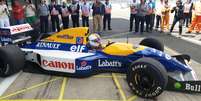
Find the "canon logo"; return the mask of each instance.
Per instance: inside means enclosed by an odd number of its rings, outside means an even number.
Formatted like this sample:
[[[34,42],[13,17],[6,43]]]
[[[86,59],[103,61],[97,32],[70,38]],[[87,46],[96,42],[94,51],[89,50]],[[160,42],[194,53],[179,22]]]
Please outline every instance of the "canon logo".
[[[60,69],[73,70],[75,70],[74,63],[66,62],[54,61],[42,60],[42,65],[46,67]]]

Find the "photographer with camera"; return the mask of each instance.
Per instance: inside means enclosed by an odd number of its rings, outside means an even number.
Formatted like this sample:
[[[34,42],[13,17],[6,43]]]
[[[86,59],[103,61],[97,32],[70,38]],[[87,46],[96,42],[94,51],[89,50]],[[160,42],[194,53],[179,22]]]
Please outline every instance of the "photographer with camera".
[[[176,6],[172,8],[174,9],[171,10],[171,13],[175,12],[175,14],[172,26],[171,25],[170,33],[171,33],[176,23],[179,21],[179,35],[183,34],[182,33],[182,27],[184,19],[184,8],[182,4],[182,2],[183,1],[180,0],[176,1]]]

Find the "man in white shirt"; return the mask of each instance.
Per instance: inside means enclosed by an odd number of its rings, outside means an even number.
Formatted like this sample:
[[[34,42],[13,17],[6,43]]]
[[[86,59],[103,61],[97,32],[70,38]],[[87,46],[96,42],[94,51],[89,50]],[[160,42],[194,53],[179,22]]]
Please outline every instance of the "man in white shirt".
[[[90,7],[89,2],[88,4],[86,0],[83,0],[83,4],[81,5],[82,19],[82,23],[83,27],[89,27],[89,19],[90,11]]]
[[[191,17],[190,17],[192,13],[192,9],[193,5],[191,1],[192,0],[186,0],[188,1],[184,3],[184,25],[186,22],[186,27],[188,27],[188,23],[189,23]]]
[[[0,28],[5,27],[11,26],[10,25],[9,18],[9,13],[8,8],[4,1],[5,0],[0,0]]]
[[[129,31],[131,32],[133,28],[133,22],[135,19],[135,24],[136,26],[136,22],[135,18],[136,20],[136,16],[137,10],[136,9],[137,1],[135,0],[131,0],[129,6],[130,4],[130,27]]]

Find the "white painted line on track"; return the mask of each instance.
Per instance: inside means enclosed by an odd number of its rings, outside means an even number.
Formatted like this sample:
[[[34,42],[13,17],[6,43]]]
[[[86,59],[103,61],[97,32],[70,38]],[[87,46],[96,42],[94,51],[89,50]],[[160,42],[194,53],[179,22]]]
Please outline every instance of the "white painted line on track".
[[[5,78],[2,78],[2,81],[0,81],[0,96],[4,95],[3,94],[12,83],[14,82],[21,72],[19,73],[18,73],[9,77]]]
[[[201,42],[197,40],[190,38],[188,38],[182,37],[182,39],[187,41],[201,46]]]

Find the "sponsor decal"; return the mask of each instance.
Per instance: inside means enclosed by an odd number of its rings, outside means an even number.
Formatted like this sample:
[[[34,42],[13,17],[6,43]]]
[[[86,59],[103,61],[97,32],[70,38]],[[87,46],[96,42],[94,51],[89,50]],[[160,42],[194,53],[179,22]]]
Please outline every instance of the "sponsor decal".
[[[44,69],[49,70],[55,71],[68,72],[73,73],[75,70],[75,64],[73,62],[65,61],[54,60],[42,59],[41,61],[41,65]]]
[[[167,54],[165,54],[165,58],[168,60],[172,59],[171,58],[171,56]]]
[[[98,60],[98,66],[101,67],[122,67],[122,63],[116,60],[108,61],[110,60]]]
[[[36,47],[41,48],[46,48],[59,49],[59,47],[62,45],[57,43],[52,43],[42,42],[38,42],[36,45]]]
[[[33,29],[29,24],[21,24],[23,25],[19,25],[8,27],[10,30],[12,35],[13,34],[23,32],[29,31]]]
[[[77,68],[77,70],[88,70],[92,68],[92,66],[88,65],[87,61],[83,61],[80,63],[80,67]]]
[[[178,82],[177,81],[174,85],[175,88],[177,89],[181,89],[182,85]]]
[[[0,29],[0,35],[10,35],[10,31],[7,29]]]
[[[133,69],[132,67],[132,71],[135,71],[137,69],[146,69],[147,67],[147,65],[143,65],[139,64],[140,65],[136,65]]]
[[[83,52],[85,50],[86,46],[82,45],[74,45],[70,47],[70,51],[77,52]]]
[[[197,92],[200,92],[201,90],[201,85],[196,84],[192,84],[186,83],[185,86],[185,90]]]
[[[77,37],[76,40],[76,44],[83,44],[84,40],[84,38],[82,37]]]
[[[12,39],[8,37],[1,37],[1,41],[4,42],[12,42]]]
[[[58,38],[67,39],[73,39],[73,36],[67,35],[57,35]]]
[[[150,97],[158,95],[162,90],[162,88],[161,87],[157,87],[154,92],[149,93],[145,94],[145,97]]]

